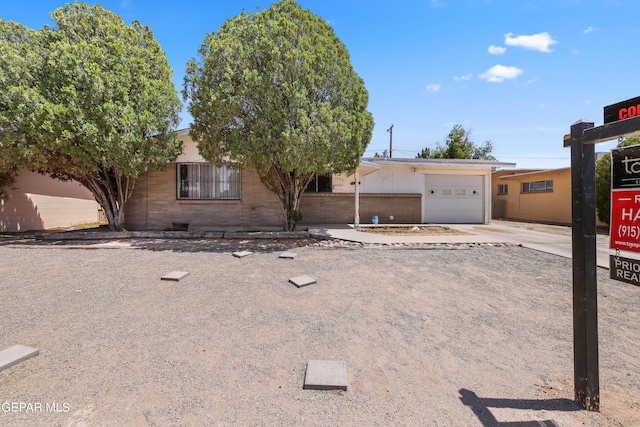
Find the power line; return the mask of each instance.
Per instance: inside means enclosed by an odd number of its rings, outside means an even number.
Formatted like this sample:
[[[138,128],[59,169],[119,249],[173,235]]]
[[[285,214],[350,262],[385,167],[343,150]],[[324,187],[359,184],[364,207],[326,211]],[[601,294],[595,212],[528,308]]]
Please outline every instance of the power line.
[[[570,158],[568,157],[522,157],[502,156],[495,156],[497,157],[509,159],[522,159],[543,160],[567,160]]]

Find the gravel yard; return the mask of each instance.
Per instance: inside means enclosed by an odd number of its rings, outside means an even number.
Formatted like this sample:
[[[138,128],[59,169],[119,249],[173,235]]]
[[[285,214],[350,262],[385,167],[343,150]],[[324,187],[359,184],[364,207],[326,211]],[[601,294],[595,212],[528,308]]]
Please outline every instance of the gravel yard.
[[[147,240],[75,244],[29,243],[0,239],[0,351],[17,343],[40,348],[40,355],[0,373],[1,426],[196,426],[492,426],[496,425],[597,426],[640,426],[640,287],[608,280],[608,271],[599,269],[599,305],[601,413],[585,412],[573,402],[571,260],[511,245],[486,245],[370,247],[303,240],[284,240],[279,242],[203,240],[187,241]],[[347,362],[348,392],[302,390],[307,361],[314,359],[341,360]],[[297,275],[311,275],[319,283],[298,289],[287,280]],[[161,276],[176,269],[191,274],[180,282],[160,281]],[[277,258],[280,252],[293,247],[299,256],[293,260]],[[241,260],[230,255],[236,249],[257,251]],[[14,403],[31,404],[32,411],[12,411]]]

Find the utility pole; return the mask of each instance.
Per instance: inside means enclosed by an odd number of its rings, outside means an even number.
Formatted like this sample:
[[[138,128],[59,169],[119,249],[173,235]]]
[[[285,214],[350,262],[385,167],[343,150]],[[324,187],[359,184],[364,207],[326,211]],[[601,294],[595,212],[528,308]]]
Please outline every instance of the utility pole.
[[[391,124],[390,128],[386,131],[390,133],[390,145],[389,154],[389,158],[392,158],[392,140],[393,126],[395,125]]]

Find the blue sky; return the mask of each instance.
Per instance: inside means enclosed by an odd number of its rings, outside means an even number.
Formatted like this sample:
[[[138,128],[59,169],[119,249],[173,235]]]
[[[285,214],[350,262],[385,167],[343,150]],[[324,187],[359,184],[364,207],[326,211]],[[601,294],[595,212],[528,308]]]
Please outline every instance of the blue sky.
[[[453,126],[458,123],[471,132],[471,139],[479,144],[491,139],[497,160],[516,163],[521,168],[556,168],[570,166],[570,150],[562,147],[562,138],[574,121],[586,119],[602,125],[604,106],[640,95],[639,72],[640,3],[636,0],[398,0],[394,1],[328,0],[298,0],[299,4],[328,21],[349,51],[354,69],[364,80],[370,96],[369,108],[376,124],[366,157],[389,147],[389,134],[386,130],[393,124],[393,157],[413,157],[423,148],[442,144]],[[268,7],[273,1],[245,0],[103,0],[100,4],[118,14],[128,23],[135,19],[150,27],[166,53],[173,68],[176,85],[181,91],[186,62],[195,55],[206,33],[216,31],[225,20],[245,10],[255,10],[256,6]],[[42,0],[0,3],[0,18],[19,22],[36,29],[50,23],[49,12],[63,5],[63,1]],[[607,151],[615,146],[615,142],[598,144],[596,151]],[[181,129],[189,126],[190,118],[185,108]]]

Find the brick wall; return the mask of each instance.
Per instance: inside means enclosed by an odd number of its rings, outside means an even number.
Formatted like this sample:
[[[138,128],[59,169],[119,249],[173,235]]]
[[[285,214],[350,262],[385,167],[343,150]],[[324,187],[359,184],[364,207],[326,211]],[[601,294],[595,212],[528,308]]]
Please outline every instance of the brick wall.
[[[380,224],[394,223],[398,224],[407,223],[420,223],[422,216],[422,194],[417,194],[360,193],[360,223],[370,223],[374,215],[378,215]],[[308,224],[322,224],[353,223],[355,212],[355,195],[347,193],[308,193],[303,195],[301,202],[301,209],[304,215],[301,225]],[[391,215],[394,219],[390,220]]]
[[[260,225],[267,226],[277,226],[282,225],[280,204],[276,196],[265,187],[254,170],[243,169],[241,175],[241,200],[176,200],[176,164],[168,164],[165,171],[152,171],[142,174],[137,181],[132,195],[126,205],[125,220],[127,229],[164,229],[172,226],[172,222],[189,223],[191,227],[215,227]]]
[[[191,228],[209,228],[233,226],[252,227],[276,227],[283,226],[283,221],[280,203],[275,194],[266,188],[254,169],[243,169],[241,175],[241,200],[176,200],[176,164],[168,164],[165,171],[152,171],[142,174],[137,181],[133,193],[126,206],[125,219],[127,229],[161,229],[170,228],[173,222],[189,223]],[[373,215],[378,215],[380,223],[421,223],[421,194],[372,194],[362,193],[360,197],[360,217],[362,223],[370,223]],[[309,193],[302,196],[301,207],[304,217],[300,224],[341,224],[352,223],[354,219],[354,194],[336,193]],[[393,220],[388,219],[390,215],[394,216]]]

